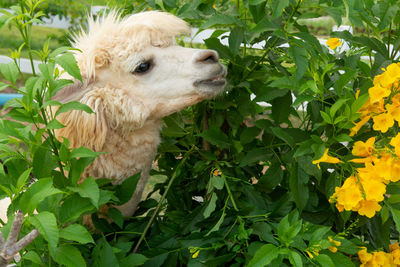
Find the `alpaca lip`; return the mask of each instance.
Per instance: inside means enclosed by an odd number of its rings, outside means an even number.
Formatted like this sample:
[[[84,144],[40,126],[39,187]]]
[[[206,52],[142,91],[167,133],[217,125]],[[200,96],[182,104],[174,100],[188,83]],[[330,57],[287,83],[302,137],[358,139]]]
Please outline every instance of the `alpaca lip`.
[[[225,75],[226,74],[221,74],[223,75],[220,75],[207,79],[195,81],[194,84],[196,86],[204,85],[209,86],[221,87],[225,85],[226,84]]]

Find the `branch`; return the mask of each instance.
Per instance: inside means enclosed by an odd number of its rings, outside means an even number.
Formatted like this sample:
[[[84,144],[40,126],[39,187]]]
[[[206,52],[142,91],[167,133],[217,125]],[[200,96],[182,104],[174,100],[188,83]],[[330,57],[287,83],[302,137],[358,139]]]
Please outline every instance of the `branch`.
[[[36,229],[33,230],[19,241],[17,241],[21,229],[23,218],[23,214],[21,211],[17,211],[9,234],[7,240],[5,241],[3,236],[0,231],[0,267],[6,267],[16,254],[25,247],[33,241],[39,234],[38,230]]]

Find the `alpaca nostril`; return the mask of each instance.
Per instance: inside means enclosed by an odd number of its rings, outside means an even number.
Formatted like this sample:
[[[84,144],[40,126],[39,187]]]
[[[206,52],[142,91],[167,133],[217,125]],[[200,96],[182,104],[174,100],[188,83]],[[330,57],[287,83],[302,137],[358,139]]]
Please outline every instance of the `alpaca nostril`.
[[[217,63],[219,59],[217,53],[211,50],[207,50],[209,51],[203,51],[198,54],[196,58],[196,62],[199,63]]]

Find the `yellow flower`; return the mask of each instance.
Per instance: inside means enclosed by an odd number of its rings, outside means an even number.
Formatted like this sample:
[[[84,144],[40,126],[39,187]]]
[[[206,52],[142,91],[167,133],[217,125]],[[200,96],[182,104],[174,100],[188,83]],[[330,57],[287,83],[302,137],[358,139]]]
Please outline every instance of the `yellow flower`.
[[[393,138],[391,139],[390,144],[391,145],[395,148],[395,153],[399,158],[400,156],[400,134],[398,134]]]
[[[213,172],[213,175],[216,176],[221,176],[222,174],[222,173],[219,169],[215,169]]]
[[[343,185],[340,190],[336,193],[337,197],[337,203],[341,204],[345,210],[352,210],[357,208],[360,201],[363,200],[362,194],[360,190],[360,187],[357,181],[355,176],[350,176],[350,177],[346,179]]]
[[[329,39],[328,39],[326,43],[329,47],[329,48],[333,50],[334,49],[337,47],[342,45],[339,39],[340,38],[331,38]]]
[[[393,117],[388,113],[383,113],[372,118],[374,123],[373,128],[376,131],[380,131],[383,133],[387,132],[388,129],[393,126],[394,122]]]
[[[354,127],[350,129],[350,136],[354,136],[359,131],[363,125],[367,123],[371,117],[372,116],[367,116],[363,117],[357,124],[356,122]]]
[[[391,87],[400,77],[400,65],[397,63],[393,63],[388,66],[383,74],[384,74],[384,78],[380,81],[383,87]]]
[[[331,163],[335,164],[337,163],[341,163],[342,161],[337,158],[329,156],[328,153],[328,149],[329,151],[328,147],[324,152],[324,153],[321,158],[312,162],[313,164],[317,164],[317,165],[320,170],[320,166],[319,163],[323,162],[327,163]]]
[[[333,246],[329,246],[328,248],[331,252],[336,253],[338,251],[337,247]]]
[[[369,95],[372,103],[377,102],[384,98],[385,97],[389,96],[391,92],[390,89],[383,87],[379,85],[372,86],[374,87],[369,88]]]
[[[357,253],[359,258],[361,262],[361,263],[365,263],[369,262],[372,258],[373,257],[372,254],[368,253],[366,248],[365,247],[361,247],[361,250]]]
[[[400,105],[396,103],[392,103],[394,104],[386,104],[386,109],[388,112],[393,118],[395,120],[399,122],[400,122]]]
[[[310,259],[313,259],[314,257],[311,252],[307,251],[305,251],[308,255]]]
[[[193,259],[197,258],[199,254],[200,250],[197,250],[192,256]]]
[[[378,202],[371,200],[362,200],[360,203],[361,205],[358,211],[359,214],[367,216],[368,218],[372,218],[375,214],[376,212],[381,210],[382,207],[378,204]]]
[[[400,248],[399,244],[397,243],[399,242],[395,242],[395,243],[389,245],[389,247],[390,251],[399,250]]]
[[[365,143],[361,141],[356,141],[353,147],[352,153],[354,156],[365,157],[371,156],[374,148],[374,144],[376,139],[375,137],[370,137]]]

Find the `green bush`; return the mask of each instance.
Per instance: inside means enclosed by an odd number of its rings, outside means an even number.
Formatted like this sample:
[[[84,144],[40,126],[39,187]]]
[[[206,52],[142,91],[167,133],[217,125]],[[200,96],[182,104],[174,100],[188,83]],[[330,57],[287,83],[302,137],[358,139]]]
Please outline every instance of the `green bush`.
[[[396,143],[391,141],[398,131],[398,123],[392,123],[388,132],[377,129],[375,120],[379,113],[390,114],[382,108],[384,104],[395,105],[400,72],[389,75],[391,67],[380,77],[394,79],[385,95],[376,101],[379,111],[374,111],[373,93],[378,81],[374,77],[396,60],[400,47],[399,12],[400,4],[394,0],[346,0],[342,1],[308,0],[194,1],[139,1],[132,5],[120,5],[124,13],[151,8],[169,11],[203,28],[216,28],[215,33],[204,42],[208,48],[217,50],[229,73],[226,93],[211,101],[204,102],[166,118],[157,160],[158,166],[151,174],[167,178],[154,185],[133,217],[124,220],[114,208],[108,214],[113,223],[99,217],[96,212],[102,204],[123,202],[138,177],[134,176],[120,186],[111,186],[107,179],[95,180],[91,178],[79,185],[77,181],[84,168],[97,156],[85,147],[71,150],[67,140],[60,141],[54,138],[54,129],[62,127],[47,107],[60,104],[50,99],[55,92],[71,82],[58,78],[61,70],[56,67],[57,63],[76,78],[80,78],[75,61],[66,48],[42,52],[41,72],[28,80],[23,88],[17,88],[24,96],[7,104],[12,109],[8,114],[13,120],[0,120],[1,153],[4,169],[0,174],[2,195],[13,199],[8,214],[11,223],[14,211],[21,209],[27,216],[22,229],[23,234],[37,227],[41,235],[26,248],[19,265],[114,266],[243,266],[355,266],[361,263],[398,264],[398,244],[400,225],[399,182],[381,178],[383,174],[370,172],[369,182],[379,178],[384,190],[376,212],[361,215],[360,209],[350,196],[346,203],[354,207],[341,207],[340,187],[348,177],[357,177],[363,164],[369,168],[376,167],[379,158],[395,163],[383,166],[390,169],[397,164]],[[350,47],[348,51],[341,51],[341,45],[333,50],[320,43],[298,20],[315,16],[309,10],[331,16],[339,26],[345,17],[353,26],[366,29],[354,35],[346,31],[331,34]],[[356,163],[349,161],[360,154],[352,149],[371,137],[376,137],[377,143],[365,147],[370,160]],[[17,64],[0,65],[0,71],[13,87],[19,74]],[[36,14],[23,12],[9,22],[29,32],[30,21]],[[91,233],[81,225],[82,214],[90,214],[98,231]],[[361,191],[358,201],[369,200],[369,193],[363,187],[365,183],[356,179],[352,189]],[[65,109],[81,109],[92,112],[85,106],[75,102],[62,105]],[[228,46],[224,46],[217,37],[229,31]],[[252,49],[251,45],[265,40],[265,47],[261,50]],[[364,119],[357,132],[353,125],[360,117]],[[29,38],[24,38],[25,46],[30,54]],[[360,108],[369,109],[369,115],[359,113]],[[9,223],[1,229],[6,236],[9,229]],[[374,127],[368,123],[374,116]],[[257,103],[268,102],[267,106]]]

